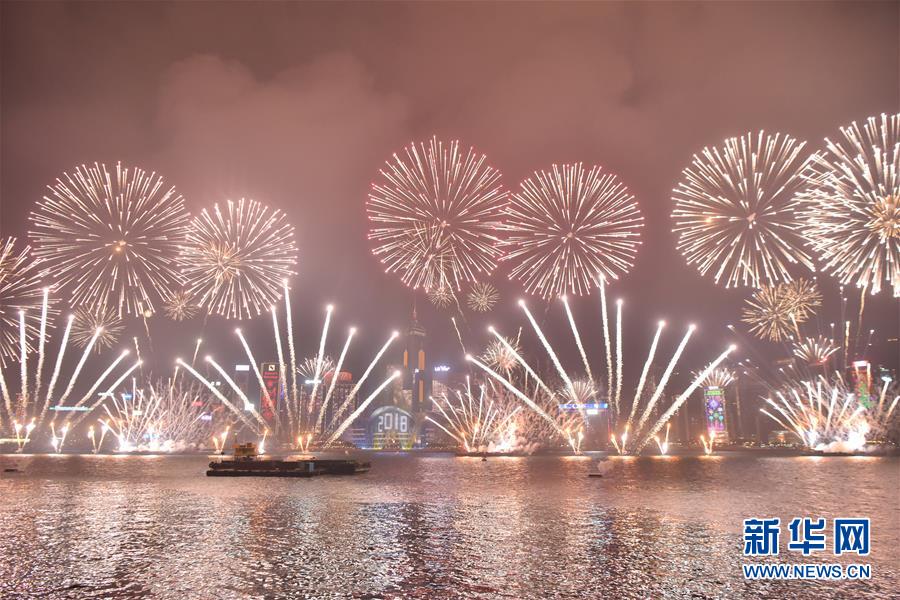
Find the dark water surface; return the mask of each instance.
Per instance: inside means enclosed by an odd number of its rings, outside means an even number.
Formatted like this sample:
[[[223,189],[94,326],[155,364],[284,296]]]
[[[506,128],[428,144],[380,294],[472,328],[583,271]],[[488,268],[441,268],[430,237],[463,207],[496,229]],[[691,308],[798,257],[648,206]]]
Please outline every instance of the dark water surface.
[[[19,466],[23,473],[0,475],[0,598],[517,598],[898,598],[900,580],[900,458],[774,457],[735,454],[711,457],[610,459],[605,478],[587,478],[597,461],[584,458],[546,457],[477,459],[435,455],[374,455],[372,472],[357,477],[301,479],[205,478],[206,457],[0,456],[0,467]],[[841,561],[871,563],[874,577],[869,582],[745,582],[742,573],[742,519],[756,516],[811,517],[871,516],[873,545],[871,556]],[[804,559],[800,553],[785,553],[787,526],[783,526],[782,559],[791,562],[835,561],[829,550]]]

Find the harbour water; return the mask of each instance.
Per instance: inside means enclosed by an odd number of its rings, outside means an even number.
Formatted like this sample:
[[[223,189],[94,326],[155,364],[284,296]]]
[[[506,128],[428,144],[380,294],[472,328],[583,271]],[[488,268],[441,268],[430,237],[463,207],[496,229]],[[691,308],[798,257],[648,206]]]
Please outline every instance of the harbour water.
[[[17,467],[20,473],[0,473],[0,598],[470,598],[895,598],[900,585],[900,458],[767,456],[729,453],[710,457],[611,458],[603,462],[604,478],[586,476],[598,467],[597,457],[459,458],[443,454],[372,454],[372,470],[365,475],[308,479],[208,478],[203,475],[207,460],[204,456],[0,456],[0,468]],[[794,517],[871,517],[872,553],[864,559],[782,552],[780,560],[790,562],[866,562],[872,565],[872,580],[784,583],[743,580],[742,519],[779,516],[784,524]]]

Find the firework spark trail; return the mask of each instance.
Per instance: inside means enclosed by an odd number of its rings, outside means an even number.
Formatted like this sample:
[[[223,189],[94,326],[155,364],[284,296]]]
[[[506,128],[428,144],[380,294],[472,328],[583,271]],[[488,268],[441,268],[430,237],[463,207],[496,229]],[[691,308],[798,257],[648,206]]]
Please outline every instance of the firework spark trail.
[[[429,142],[407,146],[402,155],[395,154],[380,171],[381,181],[372,184],[367,203],[367,212],[371,225],[369,237],[376,244],[372,251],[390,273],[399,273],[403,282],[410,287],[430,289],[444,285],[459,289],[462,282],[475,281],[493,271],[501,254],[497,233],[509,195],[500,182],[500,173],[486,164],[486,157],[470,149],[464,154],[455,140],[447,145],[433,137]]]
[[[457,337],[459,341],[464,354],[468,353],[467,352],[462,336],[457,324],[455,317],[450,317],[453,324]]]
[[[43,372],[45,353],[46,336],[48,314],[49,298],[49,288],[43,288],[40,323],[39,330],[38,355],[38,363],[36,372],[35,391],[35,398],[39,400],[40,396],[40,390]]]
[[[815,156],[803,175],[806,185],[799,196],[806,225],[806,233],[826,272],[832,274],[844,285],[851,284],[878,294],[884,282],[892,289],[895,297],[900,296],[900,114],[883,114],[878,118],[870,116],[861,127],[855,122],[841,129],[837,140],[825,139],[827,151]]]
[[[578,296],[591,293],[597,278],[617,278],[630,270],[637,252],[643,220],[634,197],[615,175],[601,172],[601,167],[595,166],[588,171],[579,163],[559,166],[553,165],[551,171],[538,171],[522,182],[518,191],[512,195],[503,228],[508,234],[504,244],[508,249],[506,259],[516,262],[509,275],[511,280],[521,280],[527,292],[537,294],[547,299],[567,293]]]
[[[51,376],[41,414],[44,414],[49,407],[58,378],[67,346],[74,319],[74,316],[69,316],[57,356],[57,359]]]
[[[262,314],[264,310],[278,300],[286,279],[293,275],[297,259],[297,249],[294,237],[294,227],[287,222],[286,214],[279,210],[270,211],[268,207],[254,200],[243,198],[236,202],[227,200],[227,211],[223,213],[218,204],[214,205],[213,214],[205,209],[191,221],[179,258],[187,292],[211,314],[217,314],[233,319],[251,318]]]
[[[96,401],[89,406],[89,410],[78,415],[74,420],[72,424],[73,428],[77,426],[88,414],[90,414],[100,406],[106,398],[111,397],[113,394],[131,374],[141,366],[142,362],[138,360],[127,370],[107,388],[105,392],[101,393]]]
[[[877,404],[867,408],[837,375],[832,381],[820,375],[815,381],[789,382],[782,388],[773,390],[773,396],[766,398],[767,407],[760,411],[786,429],[794,431],[807,447],[826,452],[861,451],[867,443],[867,436],[871,433],[882,435],[889,429],[893,412],[900,398],[891,388],[890,382],[885,381],[880,390]],[[887,403],[888,394],[896,396],[891,402]]]
[[[223,405],[231,411],[252,431],[259,436],[260,431],[254,422],[245,416],[244,412],[238,409],[219,391],[215,385],[204,377],[192,367],[180,359],[176,359],[176,363],[190,373],[205,386],[221,401]]]
[[[794,342],[792,352],[794,356],[804,361],[809,365],[825,365],[828,361],[832,354],[838,351],[838,346],[831,340],[820,335],[820,336],[801,338]]]
[[[695,327],[692,323],[688,328],[680,343],[668,364],[662,376],[644,410],[634,431],[641,431],[647,419],[661,396],[687,344],[695,329]]]
[[[28,386],[28,380],[27,361],[28,349],[26,332],[25,317],[24,311],[20,310],[19,313],[20,351],[21,382],[21,392],[23,404],[27,405],[29,393]]]
[[[510,420],[517,415],[521,407],[502,406],[496,405],[493,395],[485,407],[486,389],[482,385],[477,396],[471,392],[469,377],[467,383],[465,392],[458,389],[453,390],[453,396],[431,397],[433,405],[443,417],[444,423],[427,415],[426,419],[437,426],[457,441],[467,452],[483,449],[489,451],[504,451],[512,449],[511,444],[503,444],[512,440],[500,440],[506,432],[506,428]]]
[[[365,410],[374,398],[378,396],[389,384],[401,375],[401,371],[395,371],[383,382],[360,404],[358,408],[345,419],[334,431],[324,444],[325,449],[330,446],[343,434],[347,427],[359,417]]]
[[[704,379],[736,349],[736,346],[732,345],[711,362],[707,367],[680,396],[678,396],[671,406],[666,410],[653,427],[650,428],[638,445],[636,451],[639,453],[643,448],[659,431],[672,417],[701,384]]]
[[[310,396],[309,402],[309,406],[305,414],[311,416],[314,411],[314,406],[315,400],[322,376],[323,359],[325,351],[325,347],[333,309],[332,305],[326,306],[326,315],[320,339],[319,347],[316,357],[316,368],[313,386]],[[303,423],[303,428],[309,428],[313,423]],[[337,377],[336,371],[332,377],[333,382]],[[323,401],[323,410],[325,405]]]
[[[716,284],[724,281],[725,287],[748,286],[757,287],[792,280],[787,267],[798,263],[813,271],[812,260],[803,249],[806,241],[801,232],[800,203],[795,195],[805,186],[801,174],[812,159],[804,155],[805,144],[783,134],[768,135],[760,131],[726,139],[722,147],[705,148],[683,172],[683,179],[672,192],[674,231],[679,237],[677,245],[689,265],[695,265],[702,275],[712,272]]]
[[[85,364],[96,341],[102,333],[102,330],[98,330],[85,347],[73,373],[70,378],[69,383],[64,392],[58,401],[58,405],[64,405],[66,400],[73,390],[76,382]],[[56,418],[56,415],[54,415],[54,422]]]
[[[493,334],[508,352],[513,355],[516,361],[524,368],[526,372],[549,396],[554,397],[555,393],[548,387],[540,377],[530,366],[511,343],[492,327],[489,327],[489,332]]]
[[[602,276],[599,281],[601,304],[601,318],[603,326],[604,343],[605,351],[605,359],[607,371],[607,378],[608,386],[611,386],[613,382],[613,370],[611,346],[607,303],[606,294],[606,280]]]
[[[163,381],[157,381],[144,388],[135,387],[131,398],[121,400],[114,394],[103,408],[110,419],[100,421],[106,431],[111,431],[118,441],[118,451],[128,452],[146,449],[153,451],[176,451],[204,441],[215,427],[212,423],[214,412],[209,412],[212,407],[209,401],[211,397],[202,393],[203,387],[198,384],[174,387]],[[102,445],[102,437],[100,444],[93,443],[97,452]],[[209,424],[203,425],[203,420],[208,420]]]
[[[196,342],[194,351],[192,357],[191,365],[194,366],[196,362],[196,359],[198,355],[200,347],[202,343],[202,338],[198,338]]]
[[[655,334],[637,386],[635,392],[630,413],[628,418],[627,425],[631,426],[644,387],[649,370],[654,358],[662,331],[665,326],[665,321],[660,320]]]
[[[232,390],[240,397],[244,404],[244,410],[249,411],[261,426],[266,427],[265,421],[250,401],[248,397],[220,365],[211,356],[206,356],[205,361],[212,365],[223,378]]]
[[[337,362],[334,367],[331,381],[325,397],[316,420],[315,429],[318,432],[323,422],[327,406],[328,406],[336,386],[347,353],[351,342],[356,332],[356,327],[351,327],[344,345],[340,354]]]
[[[130,353],[128,349],[122,351],[118,357],[107,367],[95,381],[93,385],[89,389],[79,400],[74,406],[75,408],[83,406],[93,395],[106,379],[115,369],[124,358]]]
[[[113,176],[102,163],[88,167],[83,165],[55,182],[30,216],[34,229],[28,233],[35,245],[34,255],[41,259],[43,275],[54,277],[61,290],[69,291],[71,304],[96,309],[107,306],[116,308],[120,314],[140,315],[145,308],[153,311],[155,300],[167,298],[180,279],[175,260],[189,219],[182,196],[172,186],[166,191],[161,176],[138,169],[130,169],[117,162]]]
[[[355,398],[359,390],[383,355],[388,349],[395,339],[399,336],[399,332],[394,331],[367,367],[359,381],[354,385],[344,402],[333,415],[329,425],[334,426]]]
[[[285,362],[278,320],[276,310],[273,305],[270,310],[272,317],[273,331],[276,347],[279,369],[279,381],[282,390],[286,389],[286,374],[287,366]],[[287,402],[287,411],[290,431],[295,431],[295,423],[298,423],[302,415],[296,413],[297,407],[294,402]],[[273,412],[278,413],[277,406],[275,403],[272,404]]]
[[[297,377],[297,365],[293,326],[292,312],[288,282],[286,278],[283,282],[283,296],[284,296],[288,343],[289,348],[291,380],[291,401],[295,404],[298,398]]]
[[[587,374],[589,380],[592,387],[595,386],[594,378],[590,366],[577,326],[566,296],[562,296],[562,301],[564,305],[569,324],[576,342],[577,347]]]
[[[616,318],[616,353],[615,358],[616,368],[615,387],[614,410],[617,415],[619,414],[621,393],[623,381],[623,364],[622,357],[623,351],[622,347],[623,343],[622,326],[622,311],[623,301],[619,298],[616,302],[617,307]]]
[[[573,383],[560,362],[558,357],[531,313],[528,309],[524,301],[520,300],[519,304],[525,313],[529,321],[551,359],[560,376],[565,383],[569,392],[574,400],[577,396]]]
[[[263,402],[265,402],[265,406],[270,406],[274,407],[274,403],[268,392],[257,362],[240,328],[236,328],[235,332],[239,339],[257,379],[257,382],[260,387]],[[275,411],[275,422],[276,428],[280,428],[280,418],[277,411]]]
[[[632,423],[646,383],[646,378],[657,351],[664,323],[659,322],[634,397],[625,428],[618,441],[613,434],[613,442],[622,454],[639,452],[648,439],[652,438],[699,384],[697,379],[665,412],[665,418],[651,427],[645,426],[657,403],[662,396],[676,365],[695,329],[694,325],[690,325],[675,351],[633,430]],[[553,424],[557,433],[577,452],[583,437],[583,429],[573,422],[567,423],[565,427],[559,426],[559,420],[562,416],[555,418],[551,416],[511,382],[476,359],[466,358],[504,386],[536,412],[540,417]],[[588,398],[596,392],[589,382],[579,382],[577,391],[572,378],[560,362],[557,354],[525,306],[521,303],[532,327],[540,339],[547,353],[568,390],[567,394],[576,399]],[[620,403],[615,402],[616,394],[620,395],[623,381],[622,338],[622,302],[617,307],[616,350],[614,359],[607,353],[607,369],[612,373],[614,360],[616,376],[610,388],[618,390],[612,393],[610,422],[614,423],[620,419],[625,420]],[[548,397],[553,401],[554,395],[518,354],[513,353],[529,375],[533,375],[538,385],[548,393]],[[733,351],[733,345],[711,364],[713,369]],[[608,312],[603,311],[607,318],[602,320],[604,331],[609,331]],[[605,291],[601,283],[601,305],[605,307]],[[492,333],[502,342],[503,338],[491,328]],[[606,347],[611,348],[611,341],[607,336]],[[709,372],[703,371],[701,381]],[[576,326],[572,335],[578,335]]]

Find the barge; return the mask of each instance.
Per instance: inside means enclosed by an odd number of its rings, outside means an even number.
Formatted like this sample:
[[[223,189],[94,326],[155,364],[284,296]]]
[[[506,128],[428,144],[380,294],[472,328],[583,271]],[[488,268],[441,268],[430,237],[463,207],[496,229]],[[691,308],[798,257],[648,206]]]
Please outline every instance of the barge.
[[[246,476],[269,477],[312,477],[320,475],[348,475],[369,472],[370,462],[362,462],[352,459],[322,459],[314,456],[291,458],[267,458],[259,456],[255,443],[234,445],[234,456],[220,458],[210,462],[206,475],[212,477],[239,477]]]

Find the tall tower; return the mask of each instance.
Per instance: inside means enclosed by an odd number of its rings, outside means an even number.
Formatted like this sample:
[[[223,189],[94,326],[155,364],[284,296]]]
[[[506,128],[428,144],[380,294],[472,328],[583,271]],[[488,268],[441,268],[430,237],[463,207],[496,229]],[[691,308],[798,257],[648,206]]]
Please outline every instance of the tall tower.
[[[410,326],[406,336],[406,346],[403,357],[403,389],[410,392],[410,407],[413,414],[421,412],[427,405],[428,388],[430,383],[426,366],[425,344],[426,330],[418,323],[416,310],[414,305]]]

